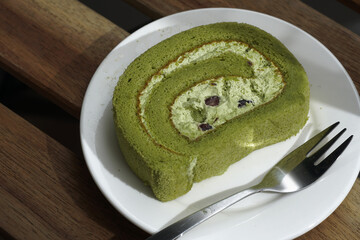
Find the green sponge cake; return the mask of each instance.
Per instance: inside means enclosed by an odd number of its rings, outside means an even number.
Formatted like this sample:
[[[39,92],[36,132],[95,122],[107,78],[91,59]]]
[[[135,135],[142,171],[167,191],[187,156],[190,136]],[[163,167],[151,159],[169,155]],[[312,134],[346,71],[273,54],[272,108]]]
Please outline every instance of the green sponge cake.
[[[114,120],[121,150],[129,166],[138,177],[151,187],[156,197],[162,201],[172,200],[188,192],[194,183],[213,176],[223,174],[229,166],[255,150],[284,140],[296,134],[306,124],[309,107],[309,86],[306,74],[302,66],[280,41],[262,30],[248,24],[230,23],[217,23],[193,28],[170,37],[149,49],[130,64],[120,78],[113,95],[113,104]]]

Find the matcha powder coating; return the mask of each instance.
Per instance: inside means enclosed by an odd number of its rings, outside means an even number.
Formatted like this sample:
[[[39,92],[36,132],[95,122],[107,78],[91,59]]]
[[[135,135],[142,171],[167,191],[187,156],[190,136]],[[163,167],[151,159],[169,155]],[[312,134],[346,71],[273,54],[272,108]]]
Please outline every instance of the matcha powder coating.
[[[304,70],[300,64],[281,42],[269,34],[251,25],[235,23],[217,23],[193,28],[175,35],[161,42],[148,50],[131,63],[120,78],[114,92],[113,100],[114,120],[120,147],[129,166],[139,178],[151,187],[156,197],[162,201],[172,200],[184,194],[190,190],[193,183],[225,172],[229,166],[259,148],[285,140],[294,135],[306,124],[309,107],[309,84]]]

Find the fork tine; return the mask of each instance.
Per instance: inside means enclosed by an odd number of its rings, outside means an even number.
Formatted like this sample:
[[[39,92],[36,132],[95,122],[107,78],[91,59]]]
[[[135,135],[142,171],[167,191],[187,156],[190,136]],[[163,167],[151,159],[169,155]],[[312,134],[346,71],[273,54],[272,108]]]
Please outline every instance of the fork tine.
[[[308,158],[306,158],[307,154],[323,139],[340,123],[336,122],[324,130],[314,136],[299,147],[287,155],[275,165],[278,167],[275,169],[273,169],[269,172],[267,174],[264,178],[272,178],[272,175],[276,174],[277,170],[276,169],[278,168],[282,170],[284,174],[285,173],[289,172],[292,170],[303,161],[308,161]]]
[[[306,142],[307,143],[309,143],[308,150],[306,154],[306,155],[314,149],[319,143],[322,140],[341,122],[338,121],[316,135]],[[311,141],[311,145],[310,143]]]
[[[323,173],[328,169],[331,167],[331,166],[335,161],[342,153],[347,147],[351,141],[353,137],[353,135],[352,135],[348,138],[337,148],[328,156],[316,166],[316,170],[317,172],[322,174]]]
[[[313,164],[316,161],[334,144],[338,139],[346,130],[346,128],[345,128],[341,131],[334,137],[329,141],[322,147],[317,151],[307,158],[306,161]]]

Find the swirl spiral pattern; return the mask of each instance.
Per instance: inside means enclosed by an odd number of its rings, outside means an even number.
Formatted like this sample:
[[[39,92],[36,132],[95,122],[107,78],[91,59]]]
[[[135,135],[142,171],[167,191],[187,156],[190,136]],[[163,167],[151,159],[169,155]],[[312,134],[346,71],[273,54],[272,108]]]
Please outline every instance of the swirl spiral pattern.
[[[284,140],[297,133],[306,123],[309,106],[309,84],[304,70],[300,64],[281,42],[269,34],[251,25],[235,23],[217,23],[193,28],[175,35],[152,47],[131,63],[120,78],[114,92],[113,100],[114,120],[121,149],[128,164],[137,176],[151,187],[156,197],[164,202],[178,197],[190,190],[193,183],[209,177],[221,174],[232,164],[256,149]]]

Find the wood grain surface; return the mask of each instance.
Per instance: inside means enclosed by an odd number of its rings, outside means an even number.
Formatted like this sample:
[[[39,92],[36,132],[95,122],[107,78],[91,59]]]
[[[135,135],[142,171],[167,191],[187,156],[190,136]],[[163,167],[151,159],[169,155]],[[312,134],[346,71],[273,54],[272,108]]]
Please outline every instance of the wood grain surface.
[[[356,12],[360,13],[360,0],[337,0],[355,11],[358,11]]]
[[[144,239],[149,235],[138,228],[127,220],[111,206],[99,191],[91,177],[84,160],[77,156],[57,142],[0,104],[0,184],[0,228],[16,239],[53,240],[62,239]]]
[[[312,230],[297,238],[297,240],[358,240],[360,235],[360,181],[358,177],[352,189],[349,194],[339,207],[324,221]]]
[[[342,63],[354,82],[359,93],[360,91],[360,37],[356,34],[347,29],[298,0],[258,0],[254,1],[244,0],[202,0],[180,1],[172,0],[165,3],[161,0],[125,0],[130,4],[136,7],[140,10],[154,18],[158,18],[179,12],[193,9],[211,7],[227,7],[251,10],[271,15],[291,23],[309,33],[326,46],[339,60]]]
[[[0,104],[0,228],[15,239],[144,239],[149,235],[131,223],[122,216],[108,203],[94,183],[82,158],[78,156]],[[8,71],[71,114],[79,118],[82,101],[88,82],[101,61],[128,33],[75,0],[1,0],[0,5],[0,66]],[[206,7],[232,7],[248,9],[269,14],[289,22],[303,29],[319,40],[334,53],[347,70],[360,93],[360,37],[297,0],[259,0],[255,1],[237,0],[194,0],[188,1],[134,0],[128,2],[155,18],[190,9]],[[322,223],[298,239],[359,239],[360,233],[360,182],[358,178],[350,193],[337,210]]]
[[[91,77],[103,59],[128,33],[77,1],[71,0],[1,0],[0,5],[0,66],[55,103],[75,117],[79,117],[83,97]]]
[[[41,240],[52,239],[121,239],[132,240],[145,239],[149,235],[128,221],[108,203],[94,183],[83,160],[54,140],[0,104],[0,156],[0,167],[1,171],[0,178],[0,228],[15,239]],[[355,240],[360,234],[360,183],[359,178],[350,193],[337,210],[327,219],[317,227],[299,238],[304,240],[335,239]]]

